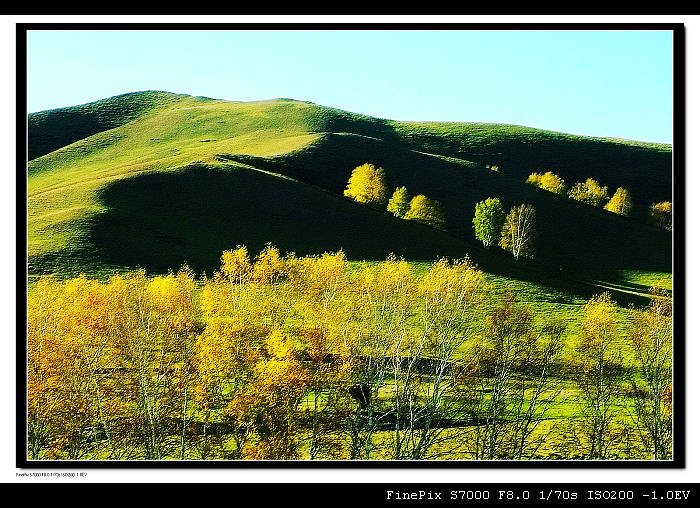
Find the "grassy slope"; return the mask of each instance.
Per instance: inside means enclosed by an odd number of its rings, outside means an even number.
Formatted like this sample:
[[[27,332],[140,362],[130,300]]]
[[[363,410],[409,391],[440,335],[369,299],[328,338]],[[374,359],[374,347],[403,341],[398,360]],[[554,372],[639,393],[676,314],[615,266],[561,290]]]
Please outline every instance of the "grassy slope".
[[[568,187],[589,177],[597,179],[601,185],[608,186],[610,197],[620,185],[630,191],[636,206],[633,213],[645,217],[649,203],[671,199],[671,181],[670,174],[672,151],[670,145],[638,142],[620,139],[587,137],[512,125],[473,123],[439,123],[393,122],[396,132],[413,147],[428,148],[431,152],[468,159],[485,164],[497,164],[502,173],[519,180],[524,180],[533,172],[553,171],[564,179]]]
[[[344,133],[324,134],[304,149],[280,156],[270,157],[254,157],[231,154],[220,156],[220,160],[244,162],[267,170],[282,173],[341,195],[347,181],[348,169],[367,161],[372,161],[385,169],[390,190],[404,184],[411,193],[423,193],[439,200],[446,206],[449,232],[464,241],[470,253],[475,256],[483,249],[473,238],[472,220],[475,203],[489,197],[499,197],[507,208],[522,203],[532,203],[537,211],[538,230],[537,245],[538,269],[546,269],[559,276],[567,272],[587,278],[593,274],[603,278],[613,277],[620,269],[670,271],[670,234],[655,230],[640,220],[624,217],[540,190],[502,172],[495,172],[473,162],[404,149],[397,142]],[[499,263],[497,251],[483,258],[484,263]]]
[[[102,118],[101,127],[114,125],[29,162],[29,272],[92,272],[141,266],[151,271],[162,271],[188,261],[198,270],[213,270],[223,249],[247,243],[253,253],[268,241],[299,254],[344,248],[352,259],[380,258],[390,251],[413,258],[469,254],[485,269],[513,277],[556,285],[556,279],[624,279],[618,270],[669,272],[670,268],[670,237],[637,221],[595,209],[523,184],[526,175],[535,170],[553,169],[570,181],[593,175],[609,185],[623,184],[649,201],[666,200],[670,179],[669,147],[578,137],[513,126],[392,122],[297,101],[279,100],[244,103],[162,94],[153,106],[153,93],[120,95],[121,109],[110,99],[89,105]],[[390,187],[406,185],[412,193],[424,193],[444,202],[448,212],[449,234],[399,220],[340,198],[351,169],[366,161],[385,167]],[[536,206],[538,217],[538,264],[516,264],[497,251],[485,252],[473,238],[471,224],[475,202],[490,196],[499,196],[507,206],[529,201]],[[56,136],[58,127],[78,132],[85,116],[64,114],[60,123],[36,122],[41,114],[30,116],[30,148]],[[502,165],[499,173],[485,169],[486,162]],[[276,177],[260,170],[287,176],[293,180]],[[607,180],[596,173],[606,167]],[[72,108],[84,114],[85,106]]]
[[[236,103],[223,103],[182,96],[169,108],[152,115],[144,115],[128,124],[90,136],[30,162],[28,166],[29,212],[29,257],[89,248],[89,222],[92,217],[108,211],[97,195],[105,185],[142,172],[177,168],[196,160],[205,161],[211,158],[211,154],[219,150],[271,155],[297,148],[315,135],[290,120],[289,125],[277,126],[273,121],[278,115],[266,115],[265,110],[275,105],[262,104],[257,107]],[[265,118],[272,118],[273,122],[266,122]]]
[[[32,141],[28,148],[28,159],[31,160],[92,135],[127,123],[156,108],[163,107],[176,101],[182,96],[166,92],[152,91],[125,94],[78,106],[49,110],[28,114],[28,134]]]
[[[100,247],[99,259],[114,265],[137,266],[147,259],[150,271],[163,272],[186,261],[197,273],[218,267],[222,251],[244,243],[253,255],[261,251],[269,241],[282,251],[305,255],[342,250],[352,259],[383,259],[394,251],[410,259],[435,259],[441,255],[460,257],[465,254],[462,242],[437,230],[398,219],[389,214],[358,205],[316,188],[275,175],[244,167],[193,165],[171,173],[150,173],[116,182],[106,187],[99,196],[111,211],[96,218],[90,228],[92,244]]]

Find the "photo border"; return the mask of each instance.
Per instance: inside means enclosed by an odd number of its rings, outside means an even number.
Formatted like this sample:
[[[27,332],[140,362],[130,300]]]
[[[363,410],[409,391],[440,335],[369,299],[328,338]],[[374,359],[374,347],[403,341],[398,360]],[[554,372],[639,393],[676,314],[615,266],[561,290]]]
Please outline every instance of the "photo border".
[[[31,469],[155,468],[159,469],[182,468],[381,468],[586,468],[684,468],[686,464],[686,382],[685,333],[686,279],[685,242],[686,86],[685,24],[680,23],[421,23],[95,23],[16,23],[16,169],[17,180],[16,277],[17,306],[16,357],[17,366],[16,401],[16,467]],[[27,437],[27,327],[28,254],[27,115],[27,33],[33,30],[156,30],[182,30],[193,31],[224,30],[278,30],[282,31],[345,30],[385,31],[396,30],[459,30],[463,31],[556,30],[601,30],[605,31],[652,30],[673,31],[673,79],[672,201],[674,205],[672,240],[673,259],[672,274],[674,296],[673,301],[673,406],[674,410],[673,459],[666,461],[644,460],[497,460],[490,461],[470,460],[432,460],[410,461],[382,460],[318,460],[251,461],[243,460],[170,460],[158,461],[136,460],[127,461],[95,460],[28,460],[26,451]]]

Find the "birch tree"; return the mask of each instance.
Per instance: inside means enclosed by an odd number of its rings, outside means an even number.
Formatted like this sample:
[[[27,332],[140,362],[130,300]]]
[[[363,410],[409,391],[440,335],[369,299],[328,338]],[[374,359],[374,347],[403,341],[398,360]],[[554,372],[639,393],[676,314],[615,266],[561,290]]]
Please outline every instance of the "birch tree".
[[[536,213],[532,205],[521,204],[512,208],[506,217],[499,245],[503,248],[511,252],[516,262],[521,257],[525,257],[530,258],[534,257],[535,247],[534,242],[536,233],[535,224]]]
[[[644,442],[654,458],[663,460],[671,458],[672,432],[672,415],[669,402],[673,374],[672,361],[673,326],[672,321],[672,301],[666,292],[653,287],[650,295],[652,300],[644,310],[633,310],[631,326],[628,335],[629,340],[633,346],[641,380],[632,379],[636,394],[634,407],[637,424],[642,432]]]
[[[583,402],[583,416],[584,430],[589,442],[588,455],[590,459],[605,459],[614,438],[611,428],[615,417],[615,406],[620,394],[621,354],[617,345],[617,309],[608,292],[590,298],[586,305],[575,356],[572,361]]]

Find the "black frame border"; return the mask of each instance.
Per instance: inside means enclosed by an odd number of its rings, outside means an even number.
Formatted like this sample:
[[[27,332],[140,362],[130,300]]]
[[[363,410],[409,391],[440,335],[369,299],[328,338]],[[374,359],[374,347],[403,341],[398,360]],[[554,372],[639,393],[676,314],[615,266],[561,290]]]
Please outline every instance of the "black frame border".
[[[685,353],[686,293],[685,223],[686,205],[685,173],[686,169],[686,55],[685,25],[681,23],[525,23],[521,22],[505,23],[319,23],[294,23],[284,22],[262,23],[16,23],[16,207],[16,301],[17,309],[16,352],[16,467],[31,469],[107,469],[276,468],[444,468],[578,468],[591,469],[614,468],[686,468],[686,357]],[[437,31],[510,30],[542,30],[551,31],[570,30],[593,31],[670,30],[673,34],[673,139],[672,145],[674,221],[672,236],[673,248],[674,330],[673,366],[674,372],[674,430],[673,441],[674,457],[671,461],[633,460],[587,461],[580,460],[562,461],[443,461],[302,461],[100,461],[28,460],[26,454],[27,367],[26,336],[27,311],[27,191],[27,33],[31,30],[192,30],[278,30],[282,31],[319,30],[433,30]]]

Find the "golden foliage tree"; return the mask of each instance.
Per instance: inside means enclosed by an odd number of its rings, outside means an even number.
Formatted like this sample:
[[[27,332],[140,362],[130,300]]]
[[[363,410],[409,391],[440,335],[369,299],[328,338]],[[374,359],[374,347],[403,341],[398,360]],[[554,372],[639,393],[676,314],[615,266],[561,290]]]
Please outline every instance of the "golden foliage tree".
[[[344,441],[341,437],[344,423],[352,417],[354,408],[349,388],[352,384],[352,359],[348,345],[342,334],[337,332],[337,328],[328,326],[328,322],[310,320],[309,326],[304,327],[300,332],[308,358],[309,384],[309,392],[306,397],[305,411],[309,420],[309,459],[330,458],[335,459],[344,458]]]
[[[572,199],[586,203],[593,206],[603,206],[609,199],[607,186],[601,186],[596,180],[589,178],[584,182],[577,182],[568,192],[568,196]]]
[[[550,171],[543,173],[533,173],[527,178],[526,182],[551,192],[561,195],[566,195],[566,186],[564,180]]]
[[[350,286],[347,260],[343,251],[332,253],[298,259],[291,271],[290,280],[295,292],[300,295],[297,309],[303,317],[303,325],[299,331],[303,348],[308,356],[309,384],[309,392],[306,398],[305,410],[310,422],[309,459],[342,457],[341,440],[337,434],[352,405],[348,389],[351,361],[351,348],[347,332],[350,312],[347,297]]]
[[[92,434],[98,430],[100,411],[100,395],[93,391],[95,380],[93,373],[99,366],[100,349],[104,348],[105,330],[109,321],[106,316],[104,292],[101,283],[81,277],[61,283],[52,277],[42,277],[28,299],[27,351],[28,355],[28,424],[31,458],[59,458],[78,459],[88,452]]]
[[[628,190],[619,186],[618,188],[613,196],[603,208],[607,210],[625,216],[630,216],[632,212],[632,202],[630,194]]]
[[[114,330],[114,348],[113,365],[123,373],[123,388],[119,395],[122,403],[137,409],[125,417],[130,420],[133,433],[125,439],[132,439],[142,446],[146,460],[159,460],[174,454],[184,455],[182,440],[173,441],[166,432],[168,421],[179,420],[181,424],[186,423],[187,404],[184,395],[189,388],[191,373],[189,369],[194,341],[193,300],[194,284],[193,275],[189,269],[183,268],[177,275],[171,274],[150,279],[141,271],[127,277],[115,277],[111,280],[113,309],[112,326]]]
[[[381,167],[376,167],[372,164],[366,163],[355,168],[352,172],[345,190],[344,195],[360,203],[366,204],[377,207],[383,206],[386,201],[387,190],[384,171]]]
[[[396,419],[400,414],[396,405],[388,406],[380,400],[379,393],[388,376],[393,376],[397,405],[406,394],[398,385],[397,372],[399,358],[410,350],[412,343],[407,333],[407,321],[411,304],[414,285],[411,267],[407,262],[391,256],[376,265],[363,266],[356,280],[357,306],[356,318],[358,322],[354,339],[350,341],[353,364],[354,395],[358,405],[357,412],[350,418],[351,458],[370,458],[375,445],[373,437],[380,426],[393,413]]]
[[[224,251],[221,258],[221,266],[220,273],[232,284],[241,284],[249,280],[252,270],[252,266],[246,246],[240,246],[235,249]]]
[[[245,246],[222,254],[221,269],[202,287],[200,305],[205,323],[204,331],[197,337],[196,352],[197,381],[195,403],[202,416],[204,432],[195,438],[201,458],[216,456],[227,458],[241,458],[254,435],[254,430],[241,412],[232,410],[232,400],[240,401],[251,393],[250,386],[255,383],[255,366],[264,354],[266,338],[272,329],[282,326],[292,307],[284,290],[277,291],[279,283],[289,277],[289,266],[294,264],[294,258],[282,258],[276,248],[269,245],[256,257],[255,264],[251,263]],[[226,451],[220,429],[226,429],[235,442],[234,451]]]
[[[167,378],[162,385],[164,412],[166,420],[180,422],[180,437],[177,455],[181,460],[185,459],[187,439],[186,431],[190,415],[189,403],[193,386],[195,329],[194,314],[195,307],[194,300],[195,284],[193,272],[185,265],[176,273],[152,278],[146,286],[146,293],[153,305],[153,313],[150,318],[152,323],[158,323],[157,340],[153,342],[160,345],[159,358],[160,366],[159,375]]]
[[[673,343],[672,303],[669,293],[653,287],[650,293],[650,302],[644,309],[632,311],[632,317],[628,337],[633,347],[641,376],[641,383],[633,378],[632,383],[636,390],[635,409],[638,425],[644,429],[643,441],[655,459],[667,459],[671,457],[672,434],[671,389],[673,373],[672,361]]]
[[[404,216],[405,219],[423,223],[439,229],[446,229],[446,220],[444,208],[439,201],[427,197],[424,195],[420,194],[413,197],[409,203],[409,207]]]
[[[308,372],[304,370],[297,358],[292,341],[280,330],[273,330],[266,338],[258,360],[253,367],[253,377],[247,385],[232,398],[227,408],[227,413],[248,430],[251,437],[242,449],[242,458],[262,460],[283,460],[298,459],[301,445],[301,437],[298,426],[299,405],[310,381]]]
[[[576,381],[581,391],[584,408],[585,431],[589,445],[588,457],[592,459],[605,459],[611,444],[615,438],[612,428],[614,416],[614,406],[620,393],[621,357],[619,346],[617,342],[617,307],[607,292],[591,298],[587,303],[575,355],[571,360],[576,373]]]
[[[278,249],[268,244],[260,254],[256,258],[255,263],[252,269],[252,279],[258,282],[267,283],[275,283],[283,281],[287,277],[285,260],[282,258]]]

